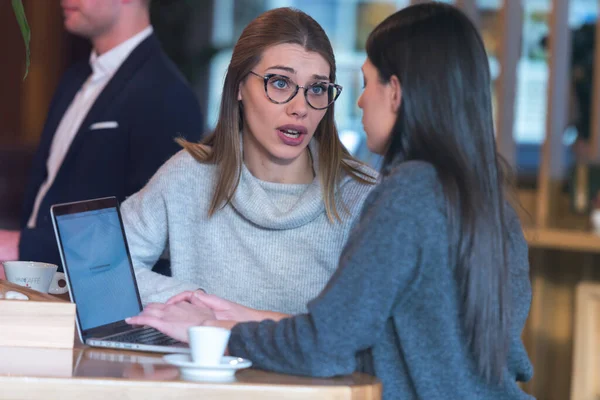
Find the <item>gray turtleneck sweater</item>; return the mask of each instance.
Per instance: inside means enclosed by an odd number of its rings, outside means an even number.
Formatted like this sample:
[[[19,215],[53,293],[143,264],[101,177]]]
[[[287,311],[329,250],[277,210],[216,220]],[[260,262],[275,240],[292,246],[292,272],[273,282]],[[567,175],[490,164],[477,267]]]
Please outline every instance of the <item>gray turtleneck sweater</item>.
[[[240,182],[231,203],[209,218],[208,213],[216,177],[216,166],[199,163],[183,150],[162,166],[146,186],[123,203],[121,210],[142,302],[164,302],[170,297],[183,291],[201,288],[208,292],[253,308],[288,313],[304,312],[308,301],[319,293],[336,269],[339,256],[366,197],[373,186],[360,183],[346,176],[341,180],[339,194],[350,213],[341,212],[342,222],[329,222],[325,212],[320,181],[317,177],[311,184],[278,184],[258,180],[243,166]],[[166,277],[150,271],[152,267],[162,255],[170,257],[172,277]],[[318,169],[317,151],[312,143],[314,170]],[[369,174],[376,176],[376,172],[368,169]]]

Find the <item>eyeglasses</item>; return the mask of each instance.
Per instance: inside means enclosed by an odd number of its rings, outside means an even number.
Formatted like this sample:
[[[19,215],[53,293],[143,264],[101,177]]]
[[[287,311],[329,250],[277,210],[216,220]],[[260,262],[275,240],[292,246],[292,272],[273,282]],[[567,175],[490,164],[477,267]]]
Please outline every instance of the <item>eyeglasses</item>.
[[[318,82],[305,86],[298,85],[286,76],[275,74],[267,74],[263,76],[251,71],[250,73],[264,80],[264,86],[265,92],[269,100],[276,104],[283,104],[292,100],[297,94],[301,87],[304,91],[304,95],[309,106],[314,109],[321,110],[328,108],[339,96],[342,90],[342,86],[328,82]]]

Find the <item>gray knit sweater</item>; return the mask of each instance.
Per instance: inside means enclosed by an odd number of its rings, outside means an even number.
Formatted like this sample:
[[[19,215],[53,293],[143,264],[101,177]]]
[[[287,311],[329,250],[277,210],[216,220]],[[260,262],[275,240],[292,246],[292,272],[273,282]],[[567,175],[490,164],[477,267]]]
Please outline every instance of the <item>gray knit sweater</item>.
[[[229,343],[229,351],[233,355],[251,359],[256,367],[287,373],[320,376],[348,374],[356,370],[376,375],[383,382],[383,399],[525,399],[531,397],[520,390],[516,382],[529,380],[532,375],[532,367],[520,337],[529,309],[531,298],[527,244],[524,239],[519,221],[512,209],[507,207],[506,224],[508,232],[508,258],[512,296],[512,325],[508,360],[501,385],[487,384],[477,375],[462,327],[459,287],[454,275],[454,267],[448,259],[448,241],[444,199],[435,169],[425,162],[407,162],[396,167],[370,195],[357,225],[341,257],[339,268],[322,293],[308,305],[309,313],[275,322],[268,321],[237,324],[233,329]]]
[[[306,303],[320,292],[337,267],[337,261],[352,225],[357,218],[365,198],[373,186],[359,183],[349,177],[344,177],[340,185],[341,197],[350,214],[342,213],[342,222],[329,222],[325,212],[320,181],[316,177],[312,184],[279,184],[257,180],[244,165],[239,184],[231,203],[209,218],[208,213],[216,177],[216,166],[199,163],[183,150],[162,166],[146,186],[123,203],[121,209],[142,302],[164,302],[170,297],[183,291],[201,288],[211,293],[250,307],[287,313],[298,313],[306,310]],[[172,277],[166,277],[150,271],[160,256],[170,257]],[[318,169],[317,145],[310,143],[314,169]],[[377,173],[365,167],[375,177]]]

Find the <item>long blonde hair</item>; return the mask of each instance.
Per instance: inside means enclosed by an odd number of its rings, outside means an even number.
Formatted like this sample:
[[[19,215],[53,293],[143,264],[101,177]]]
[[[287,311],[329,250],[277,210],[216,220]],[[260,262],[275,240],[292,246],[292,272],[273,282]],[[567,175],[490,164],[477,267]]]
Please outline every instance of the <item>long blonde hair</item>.
[[[321,26],[311,17],[303,12],[289,8],[279,8],[265,12],[254,20],[245,28],[235,46],[225,79],[218,122],[215,130],[200,143],[192,143],[181,139],[177,141],[198,161],[204,163],[213,163],[217,165],[218,174],[208,215],[213,215],[218,209],[230,202],[238,185],[243,161],[239,135],[243,125],[242,113],[237,98],[240,85],[254,66],[258,64],[263,53],[267,48],[280,44],[297,44],[303,46],[306,50],[320,54],[330,64],[330,81],[335,82],[336,69],[334,54],[329,40]],[[334,119],[334,105],[332,104],[317,127],[314,138],[319,144],[319,169],[317,173],[323,189],[323,199],[329,221],[340,220],[336,199],[336,189],[343,175],[348,174],[355,180],[368,184],[375,184],[375,177],[370,175],[360,162],[351,156],[340,141]]]

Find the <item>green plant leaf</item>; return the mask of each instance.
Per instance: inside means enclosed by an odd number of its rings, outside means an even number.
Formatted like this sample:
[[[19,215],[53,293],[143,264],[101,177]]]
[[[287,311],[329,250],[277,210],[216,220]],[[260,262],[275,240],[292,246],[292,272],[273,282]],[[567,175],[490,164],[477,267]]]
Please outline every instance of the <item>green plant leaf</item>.
[[[23,5],[21,0],[12,0],[12,6],[19,26],[24,40],[26,53],[25,66],[25,74],[23,79],[25,79],[27,76],[30,63],[30,45],[31,33],[26,17]]]

